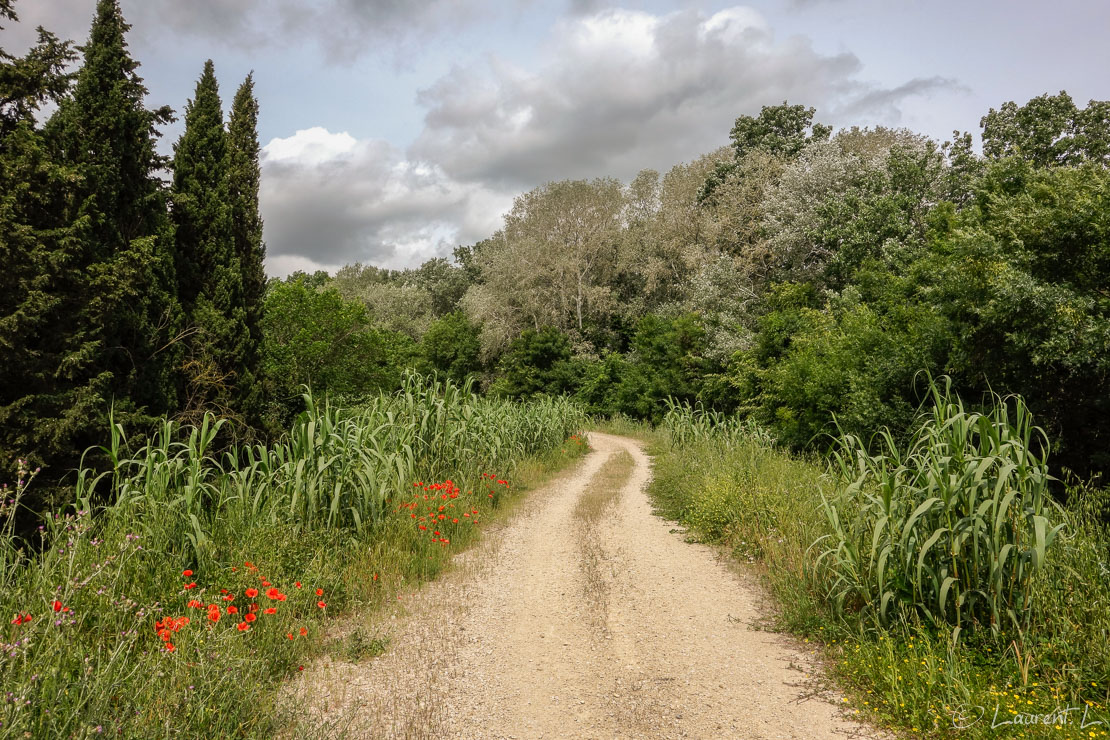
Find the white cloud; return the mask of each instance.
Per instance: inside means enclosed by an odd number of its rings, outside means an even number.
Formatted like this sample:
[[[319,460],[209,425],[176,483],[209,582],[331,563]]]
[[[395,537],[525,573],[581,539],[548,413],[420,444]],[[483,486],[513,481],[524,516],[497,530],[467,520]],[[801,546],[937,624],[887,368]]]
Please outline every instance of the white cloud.
[[[267,275],[271,277],[284,278],[295,272],[301,271],[311,274],[320,270],[333,274],[344,265],[340,264],[325,264],[316,262],[306,257],[298,255],[279,255],[273,256],[268,254],[265,260],[265,267]]]
[[[297,131],[292,137],[272,139],[263,149],[261,206],[271,274],[284,274],[299,269],[329,269],[357,261],[392,267],[412,266],[435,256],[449,255],[454,246],[483,238],[498,227],[501,215],[511,206],[512,197],[475,184],[463,184],[453,180],[432,162],[407,160],[395,147],[381,140],[358,140],[345,132],[334,133],[320,127]]]
[[[315,127],[297,131],[295,135],[287,138],[274,138],[265,147],[264,151],[267,162],[274,164],[290,162],[308,167],[318,166],[333,161],[345,158],[355,153],[359,146],[359,142],[347,132],[333,134],[323,127]]]
[[[567,19],[556,25],[539,68],[529,71],[492,56],[481,64],[458,66],[419,94],[427,110],[424,130],[410,148],[410,157],[437,162],[449,176],[464,182],[496,183],[501,187],[528,188],[555,179],[613,175],[627,179],[643,167],[666,168],[724,144],[736,117],[785,100],[817,106],[819,119],[833,123],[860,123],[860,117],[872,116],[870,123],[896,123],[901,99],[951,85],[947,80],[914,81],[890,90],[860,81],[861,62],[851,53],[822,54],[804,37],[777,40],[764,17],[753,8],[738,6],[709,15],[689,10],[660,15],[630,10],[608,10]],[[839,111],[851,111],[853,120],[838,121]]]

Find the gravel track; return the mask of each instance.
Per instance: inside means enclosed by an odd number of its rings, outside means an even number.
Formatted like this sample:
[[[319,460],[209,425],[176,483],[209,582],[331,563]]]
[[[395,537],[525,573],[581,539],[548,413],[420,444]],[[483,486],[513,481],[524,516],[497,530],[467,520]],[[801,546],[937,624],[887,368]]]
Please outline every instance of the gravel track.
[[[374,628],[391,635],[390,649],[380,657],[356,664],[327,660],[306,668],[292,692],[310,718],[294,734],[371,738],[833,738],[878,736],[867,728],[841,716],[836,697],[822,690],[814,660],[796,641],[750,627],[762,617],[759,585],[726,566],[713,548],[686,543],[671,524],[653,515],[644,490],[650,478],[650,460],[634,440],[591,432],[591,451],[572,474],[530,494],[510,523],[485,535],[482,544],[456,557],[456,567],[443,578],[402,599],[394,612],[378,617]],[[631,474],[591,533],[574,506],[608,459],[623,450],[634,459]]]

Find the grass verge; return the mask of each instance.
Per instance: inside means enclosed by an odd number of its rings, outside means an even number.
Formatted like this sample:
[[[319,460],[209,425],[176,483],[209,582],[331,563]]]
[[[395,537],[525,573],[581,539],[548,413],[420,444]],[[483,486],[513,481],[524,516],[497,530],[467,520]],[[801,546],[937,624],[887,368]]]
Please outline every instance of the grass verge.
[[[624,486],[634,467],[634,460],[626,451],[620,451],[608,460],[590,482],[589,488],[579,497],[573,512],[580,525],[577,529],[578,544],[581,552],[586,594],[596,628],[605,630],[609,599],[609,581],[602,570],[606,560],[600,528],[609,509],[619,501]]]
[[[422,582],[437,577],[457,550],[475,541],[482,526],[526,490],[578,459],[586,445],[574,436],[542,454],[527,457],[462,489],[450,503],[458,507],[441,526],[444,536],[435,541],[416,526],[410,509],[394,506],[360,534],[351,529],[307,529],[299,524],[252,517],[248,507],[233,507],[207,524],[205,566],[181,566],[186,546],[161,536],[159,510],[152,506],[140,517],[92,517],[82,511],[56,516],[42,527],[47,546],[40,557],[6,573],[6,588],[0,590],[0,608],[8,615],[0,626],[0,737],[272,737],[289,719],[279,703],[279,686],[308,662],[326,652],[366,658],[383,649],[385,636],[355,631],[335,640],[332,627],[345,615],[376,609]],[[420,496],[446,495],[446,487],[427,491],[420,487]]]
[[[950,630],[910,619],[882,629],[857,612],[838,610],[827,596],[832,590],[832,575],[818,562],[816,542],[831,531],[820,504],[837,486],[819,459],[791,456],[758,439],[735,437],[720,440],[702,439],[685,444],[658,444],[650,493],[661,514],[682,522],[697,539],[727,546],[738,560],[757,570],[779,607],[770,624],[820,646],[832,676],[846,693],[845,711],[910,737],[956,737],[1099,738],[1110,732],[1110,558],[1110,537],[1096,512],[1107,494],[1089,490],[1072,490],[1065,528],[1047,564],[1033,584],[1036,609],[1026,634],[966,632],[956,639]]]

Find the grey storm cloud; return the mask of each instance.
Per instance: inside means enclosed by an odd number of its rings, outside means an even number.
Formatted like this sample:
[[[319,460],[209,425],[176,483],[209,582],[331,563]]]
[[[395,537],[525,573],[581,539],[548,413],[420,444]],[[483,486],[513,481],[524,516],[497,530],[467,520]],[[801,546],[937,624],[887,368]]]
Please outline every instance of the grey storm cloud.
[[[479,20],[500,7],[485,0],[427,0],[418,3],[407,0],[121,0],[125,15],[134,27],[132,38],[151,43],[181,35],[232,42],[239,46],[256,49],[308,42],[317,44],[328,61],[349,63],[364,53],[384,50],[395,55],[411,44],[425,42],[428,37]],[[96,0],[19,0],[15,6],[21,20],[7,36],[15,38],[12,49],[31,44],[35,26],[40,24],[64,38],[85,39],[93,15]],[[513,7],[529,4],[530,0],[512,0]]]
[[[507,197],[453,182],[434,166],[409,162],[388,143],[380,141],[357,141],[347,135],[314,129],[300,132],[288,139],[271,141],[263,150],[261,206],[269,257],[305,256],[320,264],[333,265],[362,261],[380,264],[419,261],[448,253],[456,244],[480,239],[496,226],[485,215],[495,201],[494,213],[499,213]]]
[[[937,92],[968,91],[967,87],[955,79],[936,76],[923,78],[914,78],[894,88],[877,88],[849,100],[835,110],[835,115],[842,120],[853,120],[862,115],[881,115],[887,122],[897,123],[902,115],[898,104],[909,96],[927,96]]]
[[[484,0],[427,0],[418,3],[407,0],[188,0],[133,0],[137,24],[202,37],[233,40],[238,44],[259,48],[308,42],[317,44],[328,62],[350,63],[365,53],[385,52],[400,56],[413,44],[426,43],[429,38],[483,18],[494,7]]]
[[[796,36],[779,43],[755,10],[735,8],[709,16],[690,10],[659,17],[636,11],[616,10],[561,23],[540,72],[522,71],[493,58],[478,66],[458,67],[419,94],[427,110],[424,130],[410,148],[410,156],[439,163],[453,179],[528,188],[549,180],[611,175],[627,179],[644,167],[666,168],[722,145],[736,117],[785,100],[817,106],[820,115],[845,110],[882,119],[896,118],[899,99],[952,85],[946,80],[914,81],[893,89],[877,88],[857,79],[862,64],[852,53],[819,54],[807,39]]]

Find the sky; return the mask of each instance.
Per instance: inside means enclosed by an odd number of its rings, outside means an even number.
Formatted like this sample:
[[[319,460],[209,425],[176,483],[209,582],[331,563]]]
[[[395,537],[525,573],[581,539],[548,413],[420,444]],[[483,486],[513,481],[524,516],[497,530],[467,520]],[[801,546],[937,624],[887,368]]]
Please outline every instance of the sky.
[[[553,180],[614,176],[627,182],[645,167],[663,171],[726,144],[735,118],[784,101],[816,107],[816,120],[837,126],[902,126],[944,141],[956,130],[978,133],[981,116],[1004,103],[1067,90],[1081,107],[1090,99],[1110,100],[1110,3],[1102,0],[754,0],[741,6],[730,0],[208,0],[120,0],[132,29],[127,39],[150,93],[148,106],[171,105],[181,116],[207,58],[214,60],[226,108],[245,75],[253,71],[261,109],[262,205],[269,275],[282,277],[296,270],[330,270],[355,262],[393,268],[412,267],[493,234],[515,196]],[[13,52],[29,44],[37,24],[79,43],[87,38],[96,0],[16,0],[21,22],[0,32],[0,47]],[[182,122],[166,127],[160,147],[168,155],[181,132]]]

